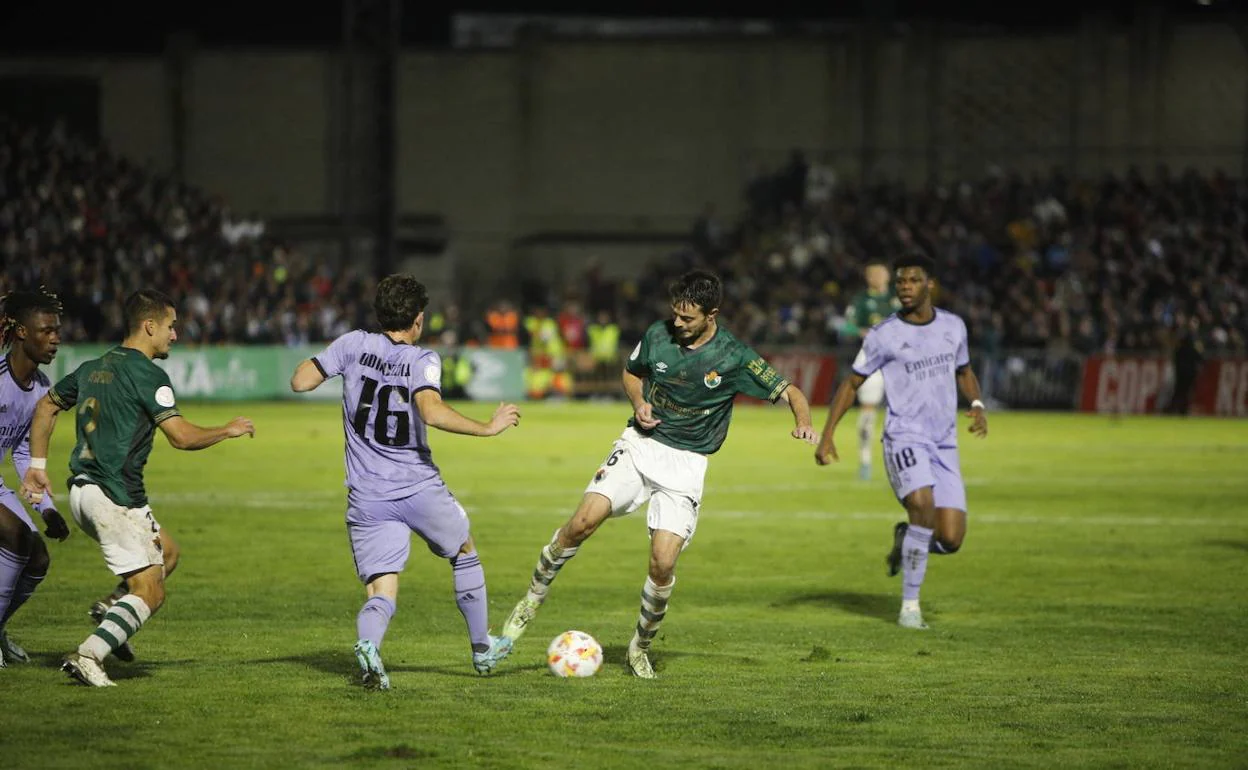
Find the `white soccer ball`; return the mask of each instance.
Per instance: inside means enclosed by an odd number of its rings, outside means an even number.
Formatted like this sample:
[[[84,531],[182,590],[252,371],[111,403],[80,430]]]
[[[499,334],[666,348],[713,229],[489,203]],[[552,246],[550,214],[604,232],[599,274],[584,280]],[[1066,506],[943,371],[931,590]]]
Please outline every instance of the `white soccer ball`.
[[[548,665],[552,673],[560,678],[575,677],[590,677],[600,668],[603,658],[602,646],[590,635],[581,631],[569,630],[554,638],[548,647],[547,654]]]

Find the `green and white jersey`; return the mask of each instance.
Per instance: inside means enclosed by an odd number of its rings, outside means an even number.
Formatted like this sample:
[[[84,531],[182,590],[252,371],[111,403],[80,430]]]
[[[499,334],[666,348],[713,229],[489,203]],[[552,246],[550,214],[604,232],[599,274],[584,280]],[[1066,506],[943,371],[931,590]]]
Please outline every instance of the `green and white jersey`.
[[[866,291],[857,294],[846,310],[846,331],[851,335],[862,336],[869,330],[894,313],[901,309],[901,304],[891,287],[879,295]]]
[[[651,325],[626,362],[628,372],[646,380],[642,391],[660,424],[651,431],[641,430],[630,417],[628,425],[668,446],[708,455],[719,449],[727,435],[735,396],[741,394],[774,402],[790,383],[759,355],[721,326],[710,341],[692,350],[675,342],[670,322],[661,321]]]
[[[58,382],[49,392],[50,399],[63,411],[76,407],[76,445],[70,457],[71,485],[84,482],[79,475],[100,486],[115,504],[130,508],[144,507],[147,503],[142,471],[152,448],[156,425],[179,414],[169,376],[143,353],[135,349],[117,346],[98,358],[85,362]]]

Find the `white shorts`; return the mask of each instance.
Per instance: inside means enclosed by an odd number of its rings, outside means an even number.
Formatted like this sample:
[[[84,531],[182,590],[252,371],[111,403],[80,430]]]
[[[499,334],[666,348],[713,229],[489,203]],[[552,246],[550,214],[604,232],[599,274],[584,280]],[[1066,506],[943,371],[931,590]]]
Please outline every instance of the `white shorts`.
[[[614,442],[611,452],[596,472],[585,491],[603,495],[611,501],[612,517],[624,516],[648,502],[647,525],[649,529],[669,531],[683,538],[687,547],[696,529],[708,457],[695,452],[672,448],[652,438],[645,437],[630,427]]]
[[[0,505],[12,511],[32,531],[38,532],[38,528],[15,492],[0,482]]]
[[[877,370],[867,378],[857,391],[857,400],[861,405],[872,406],[877,406],[883,401],[884,395],[884,379],[881,371]]]
[[[69,494],[70,509],[74,519],[85,533],[100,544],[107,565],[112,572],[120,576],[138,571],[152,565],[164,565],[164,557],[159,538],[160,527],[154,518],[150,506],[128,508],[118,505],[108,498],[100,487],[93,485],[72,485]]]

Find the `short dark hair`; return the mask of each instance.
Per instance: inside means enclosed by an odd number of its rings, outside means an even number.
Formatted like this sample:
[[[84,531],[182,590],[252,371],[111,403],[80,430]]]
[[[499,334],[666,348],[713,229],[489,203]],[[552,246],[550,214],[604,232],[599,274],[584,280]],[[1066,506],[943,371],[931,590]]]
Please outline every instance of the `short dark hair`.
[[[921,253],[912,253],[899,258],[895,261],[893,267],[893,273],[903,268],[912,267],[916,267],[924,271],[927,278],[934,279],[936,276],[935,262],[929,257]]]
[[[886,259],[882,257],[871,257],[866,260],[863,266],[864,270],[873,266],[879,266],[889,270],[889,265]]]
[[[149,289],[144,289],[133,292],[126,298],[123,307],[123,315],[128,334],[136,332],[145,320],[162,320],[169,311],[175,307],[173,300],[168,296],[160,291]]]
[[[392,274],[383,279],[377,287],[374,303],[374,310],[383,331],[402,331],[411,327],[417,316],[428,306],[428,294],[425,286],[410,275]]]
[[[17,325],[29,325],[32,316],[37,313],[61,314],[62,305],[58,297],[41,286],[37,291],[12,291],[0,299],[3,304],[3,314],[0,318],[0,342],[6,347],[14,342]]]
[[[717,275],[707,270],[695,269],[684,274],[670,285],[669,290],[672,304],[677,305],[688,302],[699,306],[706,315],[719,308],[723,297],[723,290],[721,281]]]

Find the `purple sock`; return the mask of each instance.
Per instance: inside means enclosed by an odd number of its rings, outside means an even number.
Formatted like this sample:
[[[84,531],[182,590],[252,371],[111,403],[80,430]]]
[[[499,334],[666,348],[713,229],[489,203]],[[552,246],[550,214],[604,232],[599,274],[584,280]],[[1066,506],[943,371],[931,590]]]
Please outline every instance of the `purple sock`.
[[[20,556],[4,548],[0,548],[0,617],[7,617],[7,613],[11,600],[15,593],[15,589],[28,560],[26,557]]]
[[[469,553],[459,554],[451,560],[453,571],[455,596],[457,605],[467,624],[471,644],[474,652],[483,652],[489,649],[488,622],[488,606],[484,571],[475,549]]]
[[[380,649],[389,623],[396,610],[396,605],[394,601],[384,595],[375,595],[367,600],[357,615],[357,629],[358,639],[371,641],[376,648]]]
[[[921,586],[925,577],[929,548],[933,530],[911,524],[907,529],[902,546],[903,588],[903,600],[918,600]]]
[[[3,628],[9,619],[31,596],[44,579],[45,575],[32,575],[27,572],[23,572],[15,585],[7,608],[0,617],[0,628]]]

